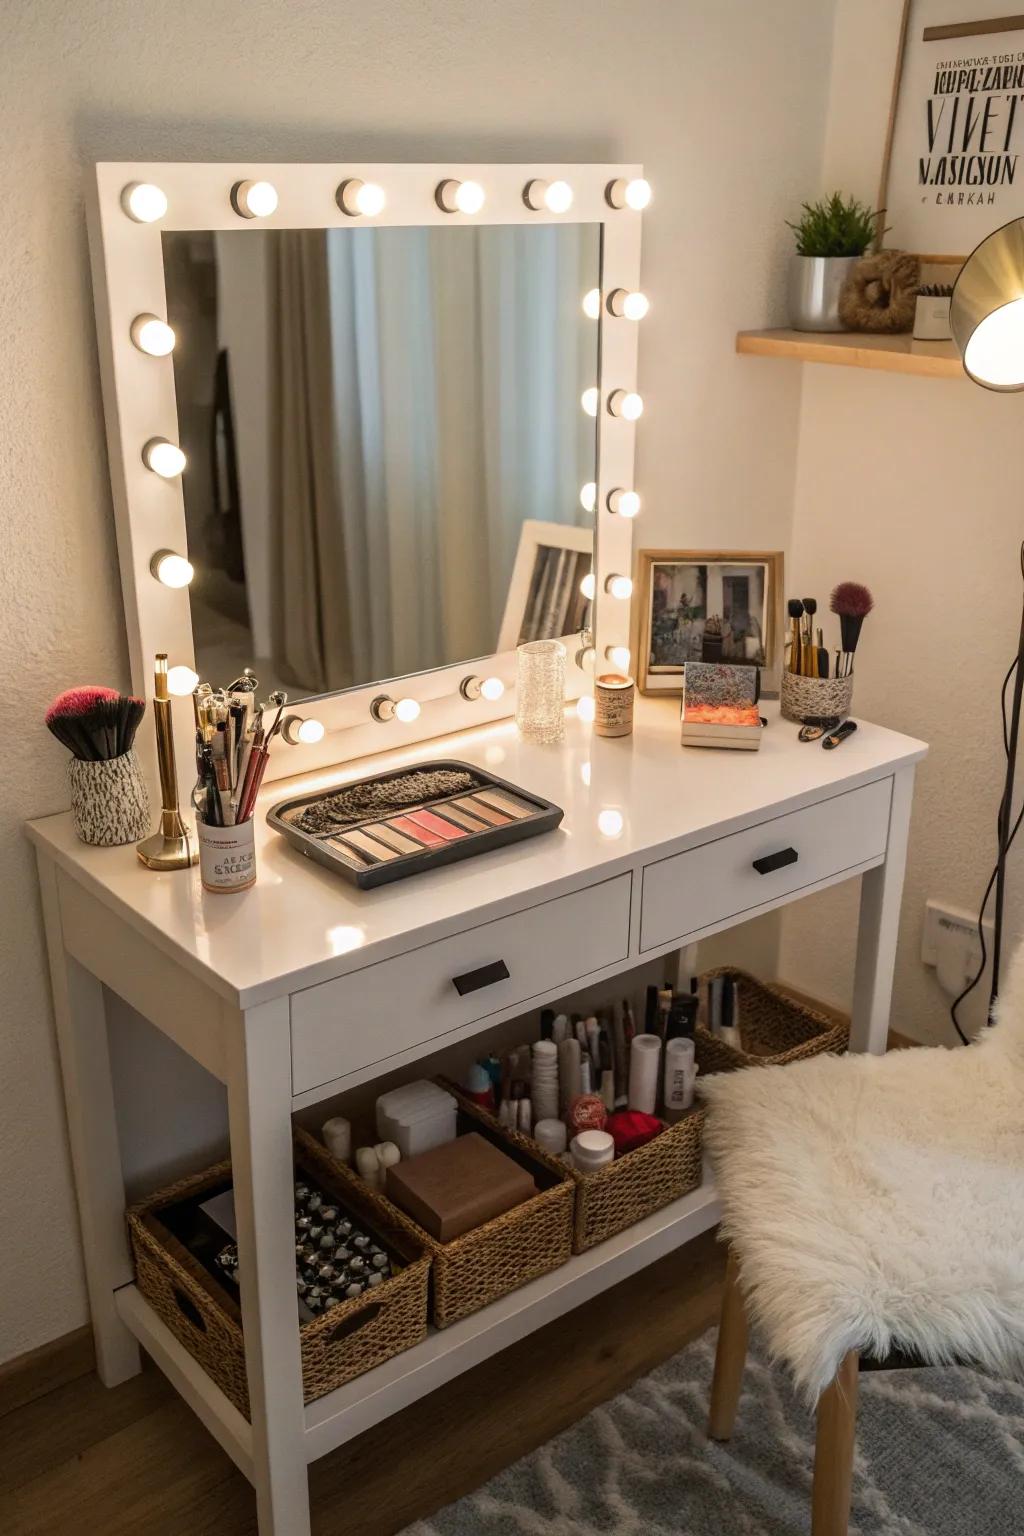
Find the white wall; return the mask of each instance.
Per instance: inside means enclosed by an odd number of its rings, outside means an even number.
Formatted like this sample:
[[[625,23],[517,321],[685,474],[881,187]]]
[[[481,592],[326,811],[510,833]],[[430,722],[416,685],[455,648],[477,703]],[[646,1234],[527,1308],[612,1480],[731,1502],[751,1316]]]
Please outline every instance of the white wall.
[[[931,895],[975,911],[994,859],[995,822],[1003,772],[998,688],[1016,649],[1022,592],[1017,553],[1023,532],[1024,406],[1019,397],[992,395],[960,380],[927,380],[809,365],[803,387],[790,594],[815,593],[823,604],[839,579],[863,580],[872,590],[878,608],[865,623],[858,659],[855,712],[931,742],[931,754],[918,773],[895,990],[893,1027],[927,1041],[954,1043],[946,998],[919,958],[925,899]],[[901,0],[839,0],[822,188],[839,187],[875,204]],[[849,1001],[857,891],[845,886],[787,909],[782,922],[780,975],[840,1005]],[[980,988],[963,1017],[976,1028],[982,1023],[988,987]],[[1008,938],[1020,933],[1022,906],[1014,895],[1008,909]],[[777,377],[795,365],[765,364]],[[1018,866],[1010,882],[1011,894],[1023,884]]]
[[[687,547],[785,547],[789,535],[800,383],[797,371],[775,374],[732,355],[735,328],[777,321],[787,238],[781,220],[818,177],[831,37],[831,4],[798,0],[757,7],[741,0],[636,0],[628,6],[603,0],[390,0],[252,0],[151,7],[132,0],[43,0],[7,11],[0,97],[0,198],[7,235],[0,288],[0,432],[6,461],[0,504],[0,666],[9,700],[0,807],[0,998],[0,1360],[77,1326],[85,1316],[33,870],[21,822],[66,806],[64,756],[39,722],[56,692],[76,682],[129,683],[102,432],[82,201],[84,170],[95,159],[524,159],[643,160],[658,194],[645,228],[645,284],[653,300],[642,343],[641,382],[647,402],[638,467],[648,509],[638,534],[644,544]]]

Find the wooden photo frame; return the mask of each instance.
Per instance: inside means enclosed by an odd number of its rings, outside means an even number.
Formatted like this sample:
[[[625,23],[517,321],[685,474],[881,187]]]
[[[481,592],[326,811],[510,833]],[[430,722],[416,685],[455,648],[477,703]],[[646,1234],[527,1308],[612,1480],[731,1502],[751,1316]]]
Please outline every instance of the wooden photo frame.
[[[879,233],[887,247],[915,252],[923,265],[952,268],[952,273],[927,273],[928,280],[951,280],[970,252],[993,230],[1024,213],[1024,111],[1019,100],[1011,111],[1008,95],[1024,93],[1024,14],[993,16],[991,0],[903,0],[897,37],[896,60],[878,193]]]
[[[779,685],[783,589],[783,553],[777,552],[655,550],[639,551],[634,648],[639,689],[643,694],[681,694],[684,661],[707,659],[756,664],[762,669],[762,694],[776,693]],[[715,613],[723,621],[721,646],[706,643],[704,625]]]

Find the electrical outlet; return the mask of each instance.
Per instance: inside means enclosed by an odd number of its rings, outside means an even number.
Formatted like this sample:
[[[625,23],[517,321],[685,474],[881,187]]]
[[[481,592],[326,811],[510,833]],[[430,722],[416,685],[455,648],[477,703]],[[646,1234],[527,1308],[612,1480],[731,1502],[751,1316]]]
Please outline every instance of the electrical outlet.
[[[977,927],[977,913],[947,905],[931,898],[926,905],[921,955],[922,963],[929,966],[938,966],[940,949],[951,943],[964,947],[966,963],[972,971],[981,963],[981,950]],[[986,918],[984,928],[987,949],[991,952],[993,933],[992,921]]]

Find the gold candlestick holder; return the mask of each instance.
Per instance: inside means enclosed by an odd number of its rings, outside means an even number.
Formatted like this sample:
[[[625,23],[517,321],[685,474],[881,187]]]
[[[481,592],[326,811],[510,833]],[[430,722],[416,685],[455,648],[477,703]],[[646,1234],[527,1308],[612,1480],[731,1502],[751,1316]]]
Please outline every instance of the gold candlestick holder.
[[[166,871],[187,868],[198,861],[198,845],[179,811],[177,778],[171,715],[171,701],[168,689],[168,659],[166,653],[158,653],[155,660],[155,695],[153,704],[162,806],[159,830],[136,846],[139,859],[149,869]]]

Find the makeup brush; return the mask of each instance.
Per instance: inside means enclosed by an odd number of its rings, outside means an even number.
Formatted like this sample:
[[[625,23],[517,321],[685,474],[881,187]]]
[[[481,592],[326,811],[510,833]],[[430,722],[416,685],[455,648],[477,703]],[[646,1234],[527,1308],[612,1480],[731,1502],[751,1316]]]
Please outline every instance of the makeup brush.
[[[847,581],[839,584],[832,592],[830,605],[833,612],[839,616],[843,649],[842,676],[849,676],[853,669],[853,656],[856,650],[864,618],[872,611],[874,604],[873,598],[868,588],[859,583]]]
[[[804,676],[817,677],[817,659],[814,653],[814,617],[817,611],[818,604],[816,598],[802,598],[805,620],[805,640],[802,652],[802,672]]]
[[[145,708],[144,700],[121,695],[113,688],[86,686],[65,691],[53,702],[45,717],[46,726],[76,758],[86,761],[111,760],[124,754],[131,747]]]
[[[802,638],[800,621],[804,610],[800,599],[789,599],[787,605],[789,617],[791,622],[790,663],[789,669],[791,673],[799,674],[801,670]]]

